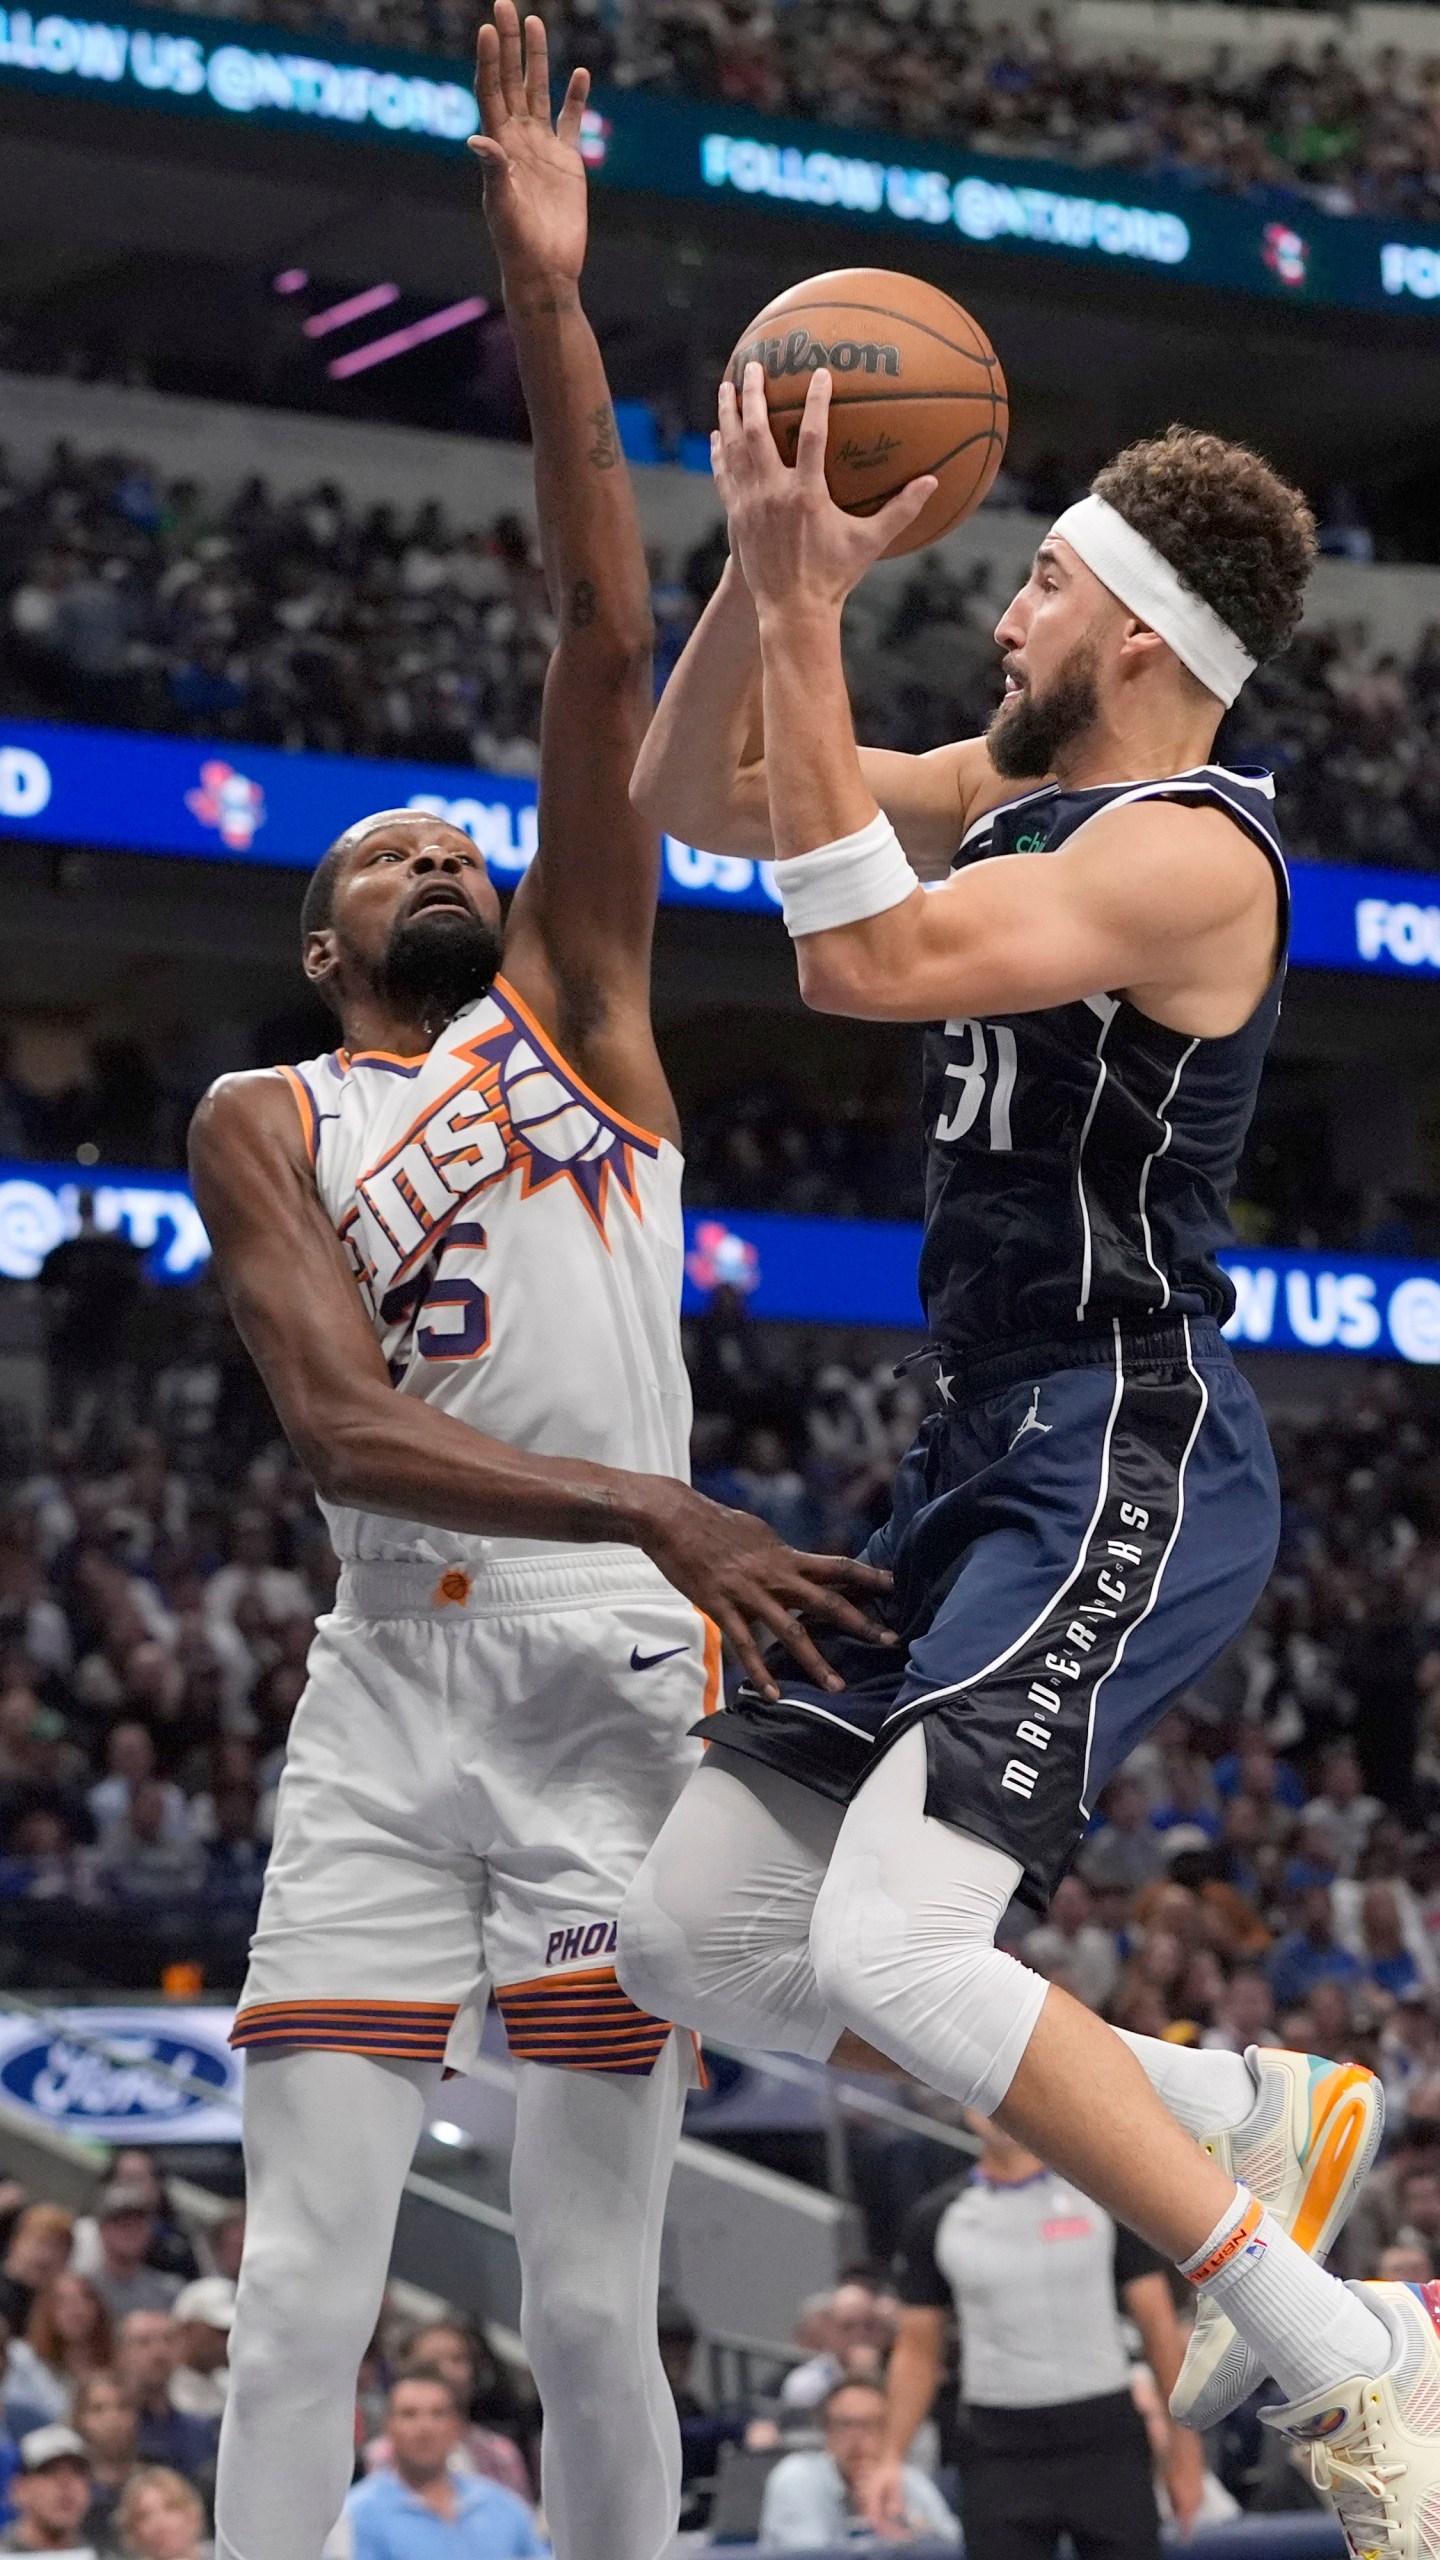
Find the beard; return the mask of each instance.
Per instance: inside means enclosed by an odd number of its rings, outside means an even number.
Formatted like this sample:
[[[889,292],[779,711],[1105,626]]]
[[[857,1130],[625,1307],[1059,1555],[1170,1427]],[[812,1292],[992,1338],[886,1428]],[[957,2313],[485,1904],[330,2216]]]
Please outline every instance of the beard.
[[[1095,680],[1097,659],[1093,642],[1081,641],[1070,652],[1043,693],[1037,694],[1027,688],[1007,697],[995,714],[985,734],[991,760],[1002,777],[1015,780],[1052,773],[1063,750],[1097,723],[1099,711]]]
[[[501,964],[502,946],[498,932],[480,916],[437,907],[396,923],[383,953],[376,978],[378,990],[401,1014],[426,1022],[446,1022],[466,1006],[488,992]]]

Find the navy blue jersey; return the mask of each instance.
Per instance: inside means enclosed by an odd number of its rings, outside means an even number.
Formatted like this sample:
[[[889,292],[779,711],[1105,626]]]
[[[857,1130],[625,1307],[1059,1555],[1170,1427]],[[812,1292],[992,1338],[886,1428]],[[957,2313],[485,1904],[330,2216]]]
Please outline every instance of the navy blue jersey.
[[[1225,1038],[1195,1039],[1164,1027],[1112,992],[1029,1013],[949,1020],[926,1031],[923,1110],[927,1153],[926,1227],[918,1278],[932,1336],[967,1360],[1030,1342],[1051,1344],[1186,1315],[1226,1321],[1235,1301],[1215,1254],[1231,1238],[1228,1204],[1280,1006],[1290,898],[1268,773],[1208,766],[1174,778],[1069,791],[1051,784],[988,813],[967,832],[951,870],[997,856],[1058,850],[1088,818],[1110,805],[1155,798],[1223,809],[1262,846],[1274,865],[1281,911],[1277,970],[1249,1021]]]

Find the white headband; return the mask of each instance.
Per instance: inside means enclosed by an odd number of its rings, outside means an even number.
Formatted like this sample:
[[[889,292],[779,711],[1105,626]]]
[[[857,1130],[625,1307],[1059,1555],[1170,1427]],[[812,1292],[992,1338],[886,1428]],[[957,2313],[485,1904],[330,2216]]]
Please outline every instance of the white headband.
[[[424,818],[429,811],[406,807],[378,811],[357,820],[344,830],[337,840],[337,846],[347,847],[360,841],[376,828],[400,819]]]
[[[1195,677],[1228,708],[1257,665],[1231,629],[1180,577],[1169,561],[1110,504],[1093,493],[1064,511],[1051,527],[1051,534],[1064,539],[1114,596],[1160,636]]]

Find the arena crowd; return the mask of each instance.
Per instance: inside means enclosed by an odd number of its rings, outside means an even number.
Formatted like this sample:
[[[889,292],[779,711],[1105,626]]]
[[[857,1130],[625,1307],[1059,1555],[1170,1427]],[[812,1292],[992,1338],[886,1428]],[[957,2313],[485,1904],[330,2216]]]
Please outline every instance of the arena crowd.
[[[358,508],[332,483],[282,502],[258,478],[225,498],[128,455],[86,459],[60,443],[45,470],[28,479],[0,468],[0,712],[163,731],[204,740],[435,760],[517,776],[536,772],[540,696],[554,632],[531,536],[519,519],[502,515],[486,532],[457,532],[433,503],[405,522],[389,507]],[[1362,621],[1306,632],[1248,687],[1219,751],[1273,764],[1290,848],[1305,859],[1440,868],[1440,624],[1425,631],[1409,664],[1375,653]],[[964,580],[929,557],[899,591],[856,597],[848,621],[849,668],[863,741],[917,752],[984,727],[999,697],[993,625],[1005,602],[977,571]],[[718,528],[681,561],[653,558],[658,683],[664,684],[721,569],[724,535]],[[1062,508],[1079,490],[1048,464],[1036,480],[1004,475],[997,502]]]
[[[1414,63],[1391,47],[1358,64],[1330,43],[1310,61],[1288,53],[1258,69],[1222,44],[1204,69],[1182,74],[1139,45],[1096,58],[1069,45],[1062,18],[1043,10],[1026,20],[976,26],[961,0],[886,0],[878,10],[838,0],[645,0],[621,10],[598,0],[556,0],[545,10],[562,68],[581,60],[604,82],[723,105],[738,113],[786,115],[1008,157],[1041,156],[1083,167],[1115,168],[1274,200],[1277,209],[1400,214],[1413,221],[1440,219],[1440,53]],[[223,14],[259,19],[289,30],[467,59],[473,47],[473,14],[462,0],[230,0]]]

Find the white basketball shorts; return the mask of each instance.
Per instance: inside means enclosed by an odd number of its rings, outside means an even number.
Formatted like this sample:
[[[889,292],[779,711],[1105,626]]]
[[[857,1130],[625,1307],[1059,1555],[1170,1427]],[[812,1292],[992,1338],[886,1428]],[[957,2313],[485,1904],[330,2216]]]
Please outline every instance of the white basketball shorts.
[[[617,1913],[626,1888],[700,1756],[688,1729],[720,1700],[719,1632],[633,1549],[601,1546],[500,1562],[477,1574],[410,1563],[347,1566],[334,1612],[318,1625],[280,1787],[275,1838],[232,2042],[256,2051],[281,2045],[336,2048],[465,2067],[474,2059],[492,1985],[515,2057],[579,2069],[648,2072],[670,2030],[628,2001],[613,1972]]]

